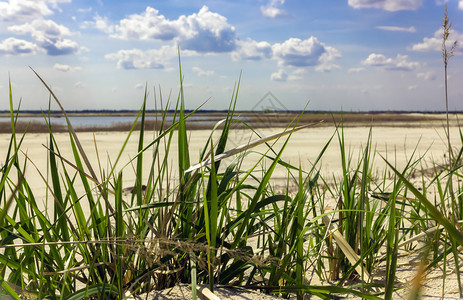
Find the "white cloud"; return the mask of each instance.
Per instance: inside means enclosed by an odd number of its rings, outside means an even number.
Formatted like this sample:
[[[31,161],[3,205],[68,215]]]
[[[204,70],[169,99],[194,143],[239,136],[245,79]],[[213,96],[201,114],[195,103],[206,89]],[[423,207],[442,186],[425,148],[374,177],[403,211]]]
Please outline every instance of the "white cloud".
[[[53,67],[55,69],[62,72],[80,71],[83,68],[79,67],[73,67],[68,65],[55,63]]]
[[[442,40],[438,38],[434,37],[430,38],[424,37],[422,43],[415,44],[412,46],[412,50],[417,51],[425,52],[430,51],[441,51],[442,47]]]
[[[11,37],[4,40],[0,43],[0,55],[22,55],[35,54],[39,49],[39,48],[36,44],[23,40],[18,39]]]
[[[169,20],[164,16],[159,14],[158,10],[148,6],[143,14],[134,14],[125,19],[122,19],[119,24],[114,27],[115,33],[110,36],[123,39],[152,40],[173,41],[178,42],[182,49],[192,50],[203,53],[212,52],[228,52],[234,50],[236,41],[235,28],[228,23],[225,17],[217,13],[211,12],[207,6],[203,6],[199,12],[187,16],[183,15],[175,20]]]
[[[281,4],[281,5],[284,4],[285,0],[270,0],[268,4],[260,7],[263,16],[270,18],[274,18],[285,14],[285,11],[277,7]]]
[[[463,0],[460,0],[458,3],[458,8],[461,10],[463,10]]]
[[[375,28],[381,29],[379,30],[392,31],[407,32],[412,33],[416,32],[415,26],[414,28],[413,26],[406,28],[408,27],[390,26],[378,26]]]
[[[232,53],[232,59],[236,61],[239,60],[260,60],[264,58],[272,58],[272,45],[265,41],[258,42],[249,38],[244,41],[237,41],[237,50]]]
[[[281,69],[279,71],[271,74],[271,80],[283,82],[287,80],[288,76],[287,73],[283,72],[285,71]]]
[[[348,69],[348,73],[357,73],[365,70],[365,68],[361,67],[355,67],[357,68],[352,68]]]
[[[427,72],[417,73],[417,77],[425,80],[435,80],[436,78],[436,74],[435,76],[434,72],[429,71]]]
[[[333,47],[324,45],[325,49],[325,52],[320,56],[319,60],[320,64],[318,64],[315,68],[316,71],[327,72],[335,69],[339,69],[341,67],[340,66],[330,63],[336,59],[341,57],[341,53],[336,49]]]
[[[48,55],[56,56],[57,55],[63,55],[74,54],[78,52],[79,48],[78,44],[74,41],[67,39],[59,39],[55,41],[51,40],[46,42],[42,45],[41,45],[46,51]]]
[[[303,75],[306,73],[306,69],[302,68],[298,68],[289,74],[282,69],[279,69],[278,71],[271,74],[270,79],[274,81],[284,82],[288,81],[299,80],[303,79]]]
[[[410,10],[415,10],[421,7],[423,0],[348,0],[348,4],[353,7],[358,9],[359,8],[372,8],[381,9],[389,11]]]
[[[145,87],[146,85],[142,83],[139,83],[135,85],[135,89],[141,90],[145,89]]]
[[[97,14],[94,18],[94,25],[97,29],[106,33],[110,34],[114,33],[114,26],[109,24],[109,21],[107,17],[102,17],[98,15]]]
[[[182,35],[184,35],[185,40],[180,40],[180,44],[183,48],[200,52],[226,52],[234,50],[236,46],[235,28],[228,23],[226,18],[216,13],[210,12],[206,6],[203,6],[198,14],[193,14],[187,17],[180,17],[179,20],[182,24]]]
[[[36,0],[38,1],[47,2],[45,3],[50,3],[50,5],[54,8],[52,9],[57,9],[61,11],[58,6],[58,3],[70,3],[73,1],[71,0]]]
[[[79,88],[85,88],[86,86],[86,84],[84,82],[80,81],[76,82],[74,85],[74,87]]]
[[[286,65],[299,67],[304,66],[314,66],[318,64],[320,56],[325,52],[325,49],[315,36],[308,39],[304,40],[297,38],[291,38],[282,43],[275,43],[272,47],[275,57],[279,58],[279,63],[282,65]]]
[[[423,43],[414,44],[411,49],[415,51],[425,52],[432,51],[442,51],[442,39],[443,29],[441,28],[435,32],[433,37],[427,37],[423,38]],[[447,44],[449,49],[455,40],[459,41],[463,41],[463,35],[458,32],[451,29],[449,39]],[[461,52],[460,47],[457,46],[456,52]]]
[[[304,40],[297,38],[291,38],[282,43],[275,43],[272,47],[274,58],[278,59],[280,65],[298,67],[317,66],[317,71],[327,71],[339,67],[330,63],[334,60],[340,57],[341,55],[339,51],[333,47],[327,46],[323,43],[319,42],[317,38],[313,36]]]
[[[300,68],[295,70],[288,76],[288,80],[299,80],[303,78],[303,74],[306,73],[306,70],[302,68]]]
[[[202,77],[206,77],[214,75],[214,71],[212,70],[204,70],[198,67],[193,67],[192,69],[198,76]]]
[[[313,37],[303,40],[296,38],[291,38],[281,43],[271,44],[265,41],[256,41],[249,38],[242,40],[237,39],[234,27],[228,23],[226,18],[219,14],[210,11],[207,6],[203,6],[198,13],[183,15],[175,19],[168,19],[157,10],[148,6],[143,13],[131,15],[121,20],[115,25],[109,24],[108,20],[99,16],[95,16],[93,25],[99,29],[108,33],[113,32],[110,36],[114,38],[140,40],[156,40],[172,42],[170,48],[175,43],[179,45],[182,51],[182,55],[196,55],[208,53],[230,52],[232,60],[257,60],[275,58],[280,66],[301,67],[313,66],[318,71],[329,71],[340,67],[332,62],[341,56],[340,52],[336,49],[319,42],[317,38]],[[107,55],[106,58],[117,60],[118,67],[127,69],[134,68],[163,68],[166,60],[153,58],[150,52],[133,49],[131,50],[123,50]],[[272,0],[268,3],[274,5],[285,2],[280,0],[276,2]]]
[[[82,13],[88,13],[92,12],[93,8],[91,6],[87,8],[81,8],[77,9],[77,12]]]
[[[71,0],[9,0],[6,2],[0,2],[0,19],[6,21],[22,21],[31,20],[44,17],[53,14],[53,11],[49,8],[50,4],[52,8],[56,9],[58,8],[57,4],[62,3],[71,2]]]
[[[77,43],[71,40],[62,37],[71,35],[70,31],[67,27],[58,24],[51,20],[38,19],[31,22],[20,25],[9,26],[8,30],[16,34],[24,35],[25,34],[30,34],[38,43],[41,47],[45,49],[48,55],[58,55],[73,54],[78,52],[79,48]]]
[[[366,59],[361,62],[363,65],[383,68],[387,70],[393,70],[410,71],[414,69],[419,66],[419,62],[412,62],[408,61],[408,55],[402,55],[398,54],[395,58],[387,58],[382,54],[371,53]]]
[[[8,30],[16,34],[31,34],[32,37],[38,41],[42,42],[48,39],[57,39],[63,36],[67,36],[71,34],[68,28],[62,25],[60,25],[51,20],[41,20],[35,20],[30,23],[26,23],[21,25],[9,26]]]
[[[160,49],[143,51],[139,49],[125,50],[120,50],[116,53],[112,53],[105,55],[105,58],[109,60],[117,60],[117,67],[121,69],[163,69],[167,61],[171,58],[177,55],[175,47],[164,46]]]
[[[131,14],[128,18],[120,20],[120,24],[115,26],[115,33],[113,37],[124,39],[133,39],[148,40],[152,39],[167,40],[171,40],[179,35],[178,24],[174,21],[167,20],[163,15],[159,15],[159,11],[153,8],[148,6],[144,12],[140,14]]]
[[[409,87],[408,85],[408,90],[416,90],[418,87],[418,85],[410,85]]]
[[[7,2],[0,2],[0,14],[1,18],[5,21],[10,21],[29,20],[38,17],[49,15],[53,13],[44,2],[36,1],[26,1],[10,0]]]

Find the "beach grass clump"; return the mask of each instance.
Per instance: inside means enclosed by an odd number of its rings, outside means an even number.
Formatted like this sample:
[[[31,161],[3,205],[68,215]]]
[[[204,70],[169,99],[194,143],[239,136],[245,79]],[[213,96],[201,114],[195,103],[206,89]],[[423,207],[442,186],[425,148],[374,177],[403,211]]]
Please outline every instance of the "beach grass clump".
[[[2,291],[16,298],[22,295],[29,297],[75,299],[100,295],[121,299],[128,294],[137,294],[170,287],[180,282],[208,282],[212,291],[217,283],[227,284],[238,279],[238,284],[262,286],[265,282],[278,285],[279,279],[287,273],[290,284],[303,283],[303,225],[307,214],[304,210],[304,184],[301,180],[295,208],[288,194],[279,196],[271,192],[270,181],[277,165],[289,166],[280,159],[292,133],[291,128],[271,138],[276,139],[287,134],[283,147],[276,151],[268,139],[259,139],[255,145],[267,143],[268,147],[250,170],[240,170],[239,165],[250,145],[235,148],[233,154],[242,152],[241,158],[221,169],[221,162],[227,143],[239,87],[238,83],[232,98],[229,112],[221,127],[221,135],[217,143],[210,137],[201,154],[199,168],[191,168],[186,121],[189,116],[185,112],[182,88],[175,104],[174,121],[169,126],[162,122],[155,132],[155,138],[145,145],[145,125],[146,99],[116,159],[106,169],[92,164],[60,102],[42,78],[37,74],[63,112],[68,125],[68,135],[73,157],[64,157],[49,125],[47,170],[36,170],[45,183],[49,197],[46,210],[41,208],[25,175],[26,168],[35,168],[34,162],[21,155],[21,143],[27,133],[27,129],[18,137],[16,131],[17,116],[13,115],[13,97],[10,89],[11,123],[11,140],[2,171],[1,258]],[[280,231],[268,237],[288,247],[293,245],[285,240],[289,230],[293,239],[297,241],[297,251],[272,250],[274,257],[266,251],[256,254],[250,244],[255,237],[272,229],[267,222],[281,212],[279,201],[297,211],[297,217],[289,215]],[[141,124],[138,134],[138,152],[127,165],[120,166],[119,161],[139,119]],[[136,179],[127,196],[123,181],[124,172],[133,165]],[[169,165],[172,141],[177,138],[177,166],[171,169]],[[286,261],[285,267],[275,269],[265,262],[268,257],[275,261],[279,259]],[[260,170],[262,177],[256,177],[254,169],[261,168],[263,159],[270,159],[270,168]],[[258,243],[268,248],[267,236]],[[144,176],[146,160],[150,171],[148,177]],[[297,265],[297,276],[292,275],[292,268]],[[198,272],[193,272],[191,266],[198,266]],[[243,276],[251,268],[251,276]],[[257,184],[252,185],[247,182],[257,180]],[[167,109],[160,119],[165,120]],[[167,108],[172,100],[167,99]],[[298,176],[302,181],[302,170]],[[172,176],[172,169],[178,173]]]

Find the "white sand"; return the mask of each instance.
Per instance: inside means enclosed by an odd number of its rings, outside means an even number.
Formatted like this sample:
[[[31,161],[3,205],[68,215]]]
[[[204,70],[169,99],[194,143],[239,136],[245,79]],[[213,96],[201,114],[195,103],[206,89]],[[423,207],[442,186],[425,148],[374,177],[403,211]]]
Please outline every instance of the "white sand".
[[[374,166],[379,170],[384,169],[384,162],[379,155],[384,156],[399,169],[403,168],[416,148],[415,159],[422,155],[426,154],[423,160],[424,165],[432,166],[432,162],[443,163],[446,150],[445,134],[443,128],[416,128],[379,127],[372,129],[373,145],[376,154]],[[308,170],[335,131],[334,127],[322,127],[320,128],[308,128],[294,134],[284,152],[282,159],[296,166],[300,164],[304,170]],[[102,172],[108,173],[110,164],[114,164],[128,133],[108,132],[99,132],[94,134],[90,133],[79,133],[78,136],[94,168],[98,178],[100,179],[100,169],[97,158],[93,136],[95,136]],[[41,144],[48,144],[48,134],[27,134],[21,148],[36,166],[35,168],[29,161],[26,168],[27,180],[34,189],[34,193],[38,201],[42,201],[45,207],[46,191],[45,185],[37,169],[46,177],[47,163],[47,149]],[[341,170],[340,149],[337,135],[335,135],[320,164],[323,176],[328,177],[332,174],[340,177]],[[354,160],[358,158],[360,149],[366,145],[369,128],[356,127],[344,129],[345,141]],[[191,164],[198,162],[198,154],[210,134],[210,131],[192,131],[190,141]],[[115,169],[118,173],[137,152],[138,137],[136,132],[129,141],[119,163]],[[74,163],[69,140],[68,134],[59,133],[55,135],[61,155]],[[235,130],[230,133],[230,139],[227,149],[246,143],[249,139],[249,133],[243,130]],[[132,165],[127,165],[124,171],[124,183],[128,186],[133,185],[135,179]],[[175,174],[177,159],[176,149],[177,143],[175,136],[171,146],[169,162]],[[0,159],[5,157],[9,141],[10,135],[1,134],[0,139]],[[244,160],[243,169],[250,168],[256,161],[259,155],[250,155]],[[281,180],[287,177],[285,168],[278,168],[274,177],[281,185]],[[452,128],[452,140],[454,146],[461,147],[457,128]],[[146,179],[149,172],[151,149],[146,154],[144,175]],[[433,291],[436,295],[440,295],[441,291],[438,287],[431,286],[428,294],[430,298]],[[282,130],[281,129],[258,130],[265,136]],[[273,147],[277,152],[284,142],[280,141]],[[454,283],[448,296],[456,295]],[[145,140],[145,145],[152,140],[152,133]],[[258,151],[266,152],[266,146],[259,146]],[[20,154],[22,167],[24,161],[24,154]],[[436,285],[441,284],[442,280],[437,280]],[[413,269],[408,277],[412,276]],[[225,161],[225,165],[230,162]]]
[[[372,130],[373,148],[376,149],[375,168],[379,170],[384,169],[384,161],[379,155],[385,157],[399,169],[403,168],[416,147],[415,159],[426,153],[423,163],[431,166],[432,162],[443,163],[446,147],[445,135],[441,128],[395,128],[379,127]],[[323,148],[335,131],[334,127],[322,127],[320,128],[309,128],[293,134],[288,145],[284,151],[282,159],[296,166],[300,164],[304,170],[309,170]],[[118,156],[128,133],[110,132],[93,133],[79,133],[78,136],[99,180],[101,179],[99,165],[106,175]],[[27,161],[27,178],[31,186],[35,187],[35,196],[39,199],[44,199],[46,190],[44,183],[37,169],[46,177],[47,163],[47,150],[43,145],[48,145],[48,134],[27,134],[20,149],[35,163],[35,167]],[[325,177],[334,174],[338,177],[341,173],[341,158],[337,134],[335,135],[320,164]],[[138,137],[136,132],[130,139],[116,167],[116,175],[125,165],[124,180],[127,186],[133,185],[135,179],[132,165],[126,165],[137,153]],[[354,160],[359,157],[360,149],[366,145],[369,128],[357,127],[344,129],[345,142]],[[192,131],[189,145],[192,165],[198,162],[199,153],[211,132],[202,131]],[[55,138],[59,146],[59,151],[62,156],[74,163],[68,135],[64,133],[56,133]],[[249,133],[243,130],[235,130],[230,133],[230,140],[227,146],[227,150],[249,141]],[[174,176],[177,169],[177,142],[174,136],[169,154],[170,167]],[[10,135],[0,134],[0,158],[5,157],[9,141]],[[249,168],[259,159],[259,155],[251,154],[243,161],[243,169]],[[152,150],[145,152],[145,179],[149,172]],[[287,177],[286,170],[279,167],[275,172],[273,179],[283,179]],[[456,127],[452,134],[453,146],[461,146]],[[280,129],[267,129],[258,131],[265,136],[282,130]],[[94,141],[94,134],[99,155],[100,163],[98,164]],[[273,147],[277,152],[283,143],[282,139]],[[257,147],[257,151],[264,152],[268,149],[265,145]],[[152,141],[151,135],[145,138],[145,145]],[[21,161],[26,160],[21,153]],[[269,165],[270,161],[266,159],[265,164]],[[225,166],[230,159],[221,164]]]

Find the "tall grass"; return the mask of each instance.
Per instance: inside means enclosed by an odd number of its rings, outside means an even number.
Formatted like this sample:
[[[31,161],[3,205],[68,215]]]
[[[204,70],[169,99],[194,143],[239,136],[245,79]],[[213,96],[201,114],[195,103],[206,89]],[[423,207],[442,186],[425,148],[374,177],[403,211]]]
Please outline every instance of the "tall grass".
[[[296,118],[282,131],[236,147],[228,145],[233,124],[241,122],[252,133],[252,127],[234,117],[240,82],[234,86],[227,117],[214,126],[197,162],[192,160],[187,119],[196,112],[186,113],[181,66],[179,61],[180,90],[176,99],[164,99],[160,90],[155,101],[160,107],[160,122],[153,132],[146,130],[147,90],[138,115],[120,148],[117,157],[106,166],[102,166],[96,140],[97,164],[92,164],[59,100],[41,77],[37,75],[65,115],[72,157],[65,157],[48,121],[47,170],[38,169],[21,148],[28,131],[18,135],[15,129],[18,121],[10,85],[11,136],[1,170],[0,189],[0,295],[11,295],[15,300],[23,297],[43,299],[124,299],[130,295],[168,288],[180,283],[207,284],[211,290],[223,285],[256,289],[283,297],[314,295],[323,299],[349,294],[368,299],[392,299],[395,291],[404,287],[396,281],[399,251],[415,249],[420,238],[428,238],[422,265],[416,275],[419,279],[449,260],[448,254],[453,254],[454,262],[458,264],[457,248],[463,245],[463,237],[456,222],[445,213],[449,190],[446,180],[450,171],[457,178],[463,149],[456,154],[451,167],[442,169],[436,164],[433,175],[429,179],[422,173],[418,181],[414,177],[420,170],[421,158],[414,152],[400,171],[391,158],[385,158],[388,167],[380,173],[374,171],[376,158],[372,130],[359,153],[351,152],[345,138],[343,124],[339,123],[308,171],[284,161],[284,153],[296,131],[318,124],[301,124],[302,115]],[[340,177],[322,175],[320,163],[333,140],[338,140],[341,163]],[[45,183],[49,203],[44,211],[40,206],[36,187],[29,185],[30,170],[36,171]],[[120,163],[132,134],[138,136],[137,153],[125,164]],[[279,168],[285,169],[287,176],[283,191],[274,189],[274,173]],[[122,184],[130,171],[136,175],[133,184],[128,188]],[[166,115],[174,106],[174,121],[167,122]],[[458,183],[455,194],[461,203],[462,186]],[[251,158],[253,153],[251,167],[243,168],[243,161]],[[418,295],[420,285],[416,283],[412,292]],[[377,271],[383,267],[384,275]],[[311,284],[316,279],[322,283]]]

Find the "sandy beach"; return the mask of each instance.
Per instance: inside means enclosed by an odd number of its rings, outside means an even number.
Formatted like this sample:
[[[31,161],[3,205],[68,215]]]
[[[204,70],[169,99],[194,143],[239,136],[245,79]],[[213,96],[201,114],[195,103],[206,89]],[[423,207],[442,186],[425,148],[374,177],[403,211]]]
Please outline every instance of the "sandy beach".
[[[445,134],[443,128],[427,127],[414,127],[410,128],[398,127],[373,127],[372,132],[372,148],[374,152],[374,167],[380,171],[384,169],[385,163],[381,156],[385,158],[400,170],[412,156],[415,160],[423,156],[421,161],[424,167],[432,167],[433,162],[439,164],[443,162],[446,149]],[[293,134],[283,154],[282,159],[296,167],[300,164],[303,170],[309,170],[326,144],[332,139],[318,166],[324,176],[339,176],[341,171],[341,162],[338,135],[334,127],[315,127],[307,128]],[[79,132],[78,137],[97,175],[101,172],[107,173],[114,165],[128,135],[126,132]],[[25,136],[21,146],[21,156],[28,157],[26,172],[29,183],[37,189],[38,195],[45,196],[44,182],[37,170],[46,178],[46,172],[49,138],[47,134],[33,133]],[[116,173],[124,169],[123,178],[127,185],[134,184],[134,174],[130,161],[138,153],[138,136],[135,131],[129,139],[115,168]],[[366,148],[370,127],[349,127],[343,129],[345,142],[354,160],[358,159],[361,149]],[[199,154],[210,134],[209,130],[195,130],[190,132],[189,146],[191,164],[199,163]],[[231,149],[258,138],[248,131],[239,129],[231,131],[227,149]],[[60,155],[74,163],[68,133],[55,133],[54,137],[58,146]],[[10,134],[0,134],[0,158],[5,156],[10,138]],[[243,169],[249,168],[256,163],[260,155],[251,153],[243,160]],[[282,128],[266,128],[257,130],[260,135],[265,136],[282,131]],[[177,162],[176,153],[171,151],[169,155],[170,169],[175,173]],[[451,134],[454,147],[461,144],[457,127],[452,129]],[[288,177],[284,168],[278,168],[273,178],[277,181]],[[283,137],[279,140],[270,142],[274,150],[279,151],[287,137]],[[144,145],[148,145],[155,138],[153,134],[148,132],[145,137]],[[262,153],[268,152],[268,147],[262,145],[252,150]],[[152,151],[147,150],[144,157],[147,162],[151,162]],[[171,148],[175,151],[177,141],[174,135]],[[147,168],[144,172],[149,173],[149,164],[144,164]],[[218,139],[219,132],[213,136]]]
[[[405,166],[408,160],[422,158],[421,163],[424,168],[432,168],[434,163],[441,164],[445,161],[446,143],[444,129],[440,127],[422,127],[376,126],[371,129],[374,158],[373,165],[380,175],[385,166],[384,157],[399,170]],[[314,126],[297,132],[292,135],[282,157],[284,161],[306,170],[310,169],[325,145],[332,138],[331,142],[317,167],[326,179],[340,178],[341,172],[341,164],[338,134],[333,126]],[[41,133],[27,134],[22,144],[21,162],[27,157],[26,170],[26,177],[32,187],[39,203],[45,208],[49,206],[45,182],[47,175],[48,135]],[[102,174],[107,174],[116,161],[128,132],[79,132],[78,136],[98,178]],[[370,127],[359,126],[343,128],[344,139],[351,157],[355,162],[367,144]],[[133,167],[130,161],[137,154],[138,136],[136,132],[130,138],[115,168],[115,174],[122,170],[124,182],[128,187],[135,183]],[[211,132],[207,130],[195,130],[190,132],[189,146],[192,164],[199,162],[199,154]],[[227,150],[258,138],[242,128],[231,131]],[[56,133],[54,137],[59,147],[60,155],[74,163],[68,133]],[[437,286],[442,283],[442,278],[434,281],[428,281],[425,286],[425,299],[439,299],[442,292]],[[284,189],[288,174],[286,168],[278,168],[272,179],[276,188]],[[455,274],[449,274],[446,299],[459,299]],[[410,258],[405,258],[398,270],[403,281],[409,280],[416,271],[407,262]],[[183,286],[183,291],[172,292],[168,295],[153,292],[149,299],[181,299],[188,288]],[[228,299],[266,299],[264,295],[252,293],[246,294],[238,290],[232,290],[238,294]],[[10,134],[0,134],[0,157],[5,157],[10,137]],[[251,153],[244,159],[242,169],[247,169],[255,164],[260,155]],[[451,127],[451,136],[454,146],[462,146],[457,127]],[[281,131],[281,128],[264,128],[258,130],[259,134],[266,136]],[[169,163],[175,175],[177,160],[176,152],[170,152]],[[285,138],[270,143],[275,151],[279,151]],[[151,132],[147,132],[144,143],[147,146],[156,136]],[[263,153],[269,149],[263,145],[252,151]],[[146,161],[151,161],[152,150],[147,150],[145,154]],[[144,171],[144,176],[148,175],[150,171],[148,162]],[[400,298],[407,294],[406,289],[396,295]],[[172,142],[172,149],[177,149],[175,136]],[[230,162],[231,158],[225,161],[225,166]],[[269,164],[269,161],[262,161],[263,165]],[[218,132],[213,138],[218,138]]]

